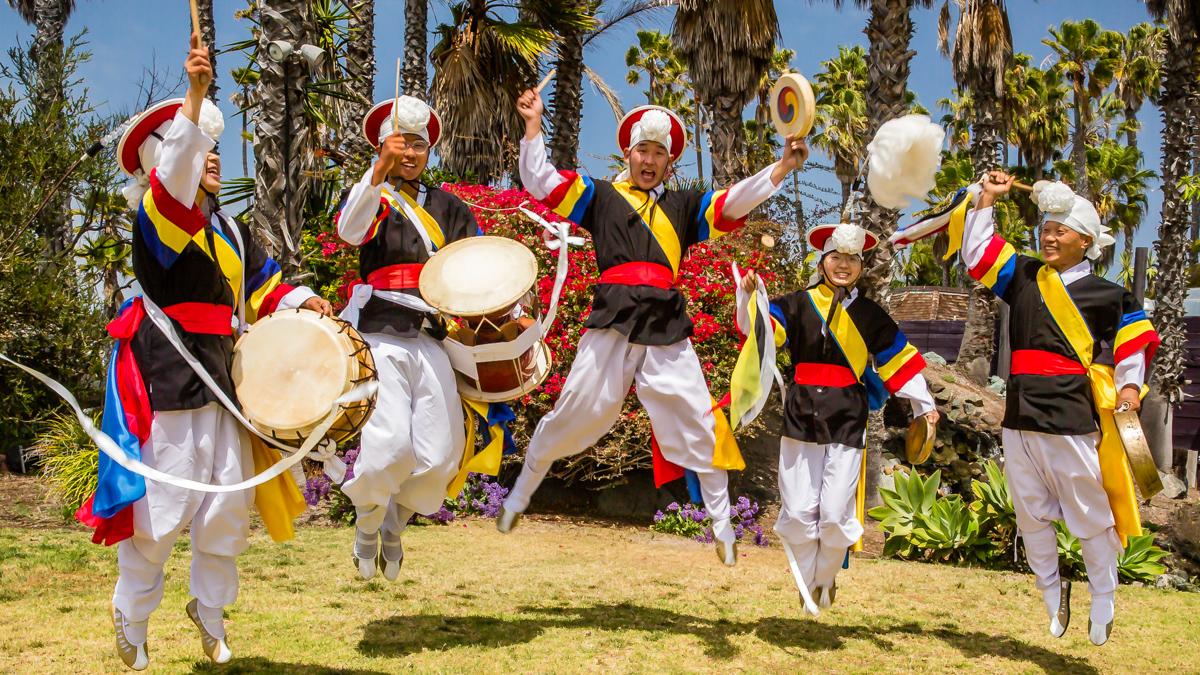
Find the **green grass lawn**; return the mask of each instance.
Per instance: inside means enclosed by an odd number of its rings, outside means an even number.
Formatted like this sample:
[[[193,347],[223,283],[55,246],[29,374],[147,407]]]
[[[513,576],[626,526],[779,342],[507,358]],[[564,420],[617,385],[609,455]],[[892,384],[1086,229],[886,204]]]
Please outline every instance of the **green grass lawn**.
[[[1196,672],[1200,595],[1126,587],[1119,590],[1117,622],[1109,645],[1095,649],[1086,639],[1087,593],[1076,584],[1073,620],[1066,637],[1058,641],[1046,633],[1044,613],[1030,576],[884,560],[856,560],[840,577],[838,605],[814,619],[804,617],[781,548],[744,548],[737,568],[723,568],[709,546],[633,528],[526,521],[510,536],[499,535],[488,520],[409,529],[406,562],[399,581],[358,581],[350,564],[351,529],[303,528],[295,541],[278,546],[259,533],[241,560],[242,594],[226,620],[236,660],[225,669],[208,666],[183,608],[187,600],[187,545],[180,543],[167,568],[166,599],[149,626],[152,670],[158,672],[530,672],[946,672],[966,669],[990,672]],[[116,570],[114,550],[92,545],[79,530],[0,529],[0,672],[88,673],[123,669],[113,649],[108,605]]]

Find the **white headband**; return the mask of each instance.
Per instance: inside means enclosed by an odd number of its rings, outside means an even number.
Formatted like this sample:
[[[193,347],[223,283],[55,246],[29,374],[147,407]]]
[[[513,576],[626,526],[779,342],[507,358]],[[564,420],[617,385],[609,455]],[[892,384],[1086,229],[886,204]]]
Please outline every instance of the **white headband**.
[[[394,133],[410,134],[417,135],[428,143],[429,139],[428,127],[431,117],[431,108],[421,100],[411,96],[403,95],[396,99],[393,107],[394,115],[388,115],[382,123],[379,130],[378,144],[381,145],[386,138]],[[393,128],[393,119],[397,124]]]
[[[1063,182],[1038,181],[1033,187],[1031,196],[1044,216],[1044,222],[1057,222],[1091,239],[1091,244],[1085,254],[1088,259],[1095,260],[1099,258],[1103,249],[1116,241],[1103,224],[1095,207],[1090,201],[1075,194],[1072,189]]]
[[[664,145],[669,155],[672,150],[671,131],[672,127],[670,116],[660,110],[651,109],[646,111],[632,126],[629,147],[633,148],[642,142],[650,141]]]

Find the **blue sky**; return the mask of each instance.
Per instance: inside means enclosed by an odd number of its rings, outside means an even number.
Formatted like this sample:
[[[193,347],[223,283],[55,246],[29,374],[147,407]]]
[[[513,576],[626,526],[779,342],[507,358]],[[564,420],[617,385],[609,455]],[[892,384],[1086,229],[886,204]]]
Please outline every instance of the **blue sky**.
[[[182,0],[80,0],[67,28],[70,35],[86,28],[93,58],[80,69],[101,114],[127,112],[135,106],[142,71],[156,60],[160,64],[182,64],[189,27],[188,4]],[[868,44],[863,31],[868,15],[848,2],[838,11],[830,1],[778,0],[783,46],[796,51],[793,68],[807,75],[818,71],[820,62],[836,54],[838,45]],[[1015,49],[1032,54],[1036,63],[1050,57],[1052,51],[1040,41],[1048,36],[1047,28],[1067,20],[1095,19],[1105,28],[1124,31],[1148,18],[1143,3],[1132,0],[1042,0],[1008,0]],[[936,100],[947,95],[953,85],[948,61],[936,50],[937,7],[916,11],[910,87],[937,118]],[[626,84],[623,55],[640,27],[670,31],[670,12],[661,12],[637,25],[629,23],[592,42],[584,60],[617,90],[626,108],[645,102],[641,90]],[[591,173],[607,173],[607,155],[614,151],[615,120],[604,100],[585,84],[581,161]],[[394,87],[391,74],[403,47],[403,0],[376,1],[377,62],[380,66],[374,99],[387,98]],[[215,0],[218,41],[221,46],[248,37],[248,23],[234,19],[234,12],[247,6],[243,0]],[[1157,109],[1148,103],[1140,116],[1143,126],[1140,138],[1147,168],[1157,171],[1160,165],[1159,142],[1161,124]],[[32,28],[24,24],[6,2],[0,5],[0,48],[7,49],[31,39]],[[230,117],[223,144],[227,177],[241,170],[237,155],[239,123]],[[1136,243],[1146,245],[1153,241],[1162,197],[1156,187],[1149,193],[1150,208]],[[220,55],[218,80],[226,86],[221,95],[232,93],[227,69],[242,64],[240,54]],[[449,16],[446,1],[433,1],[431,27]],[[237,110],[226,98],[221,104],[228,117]],[[831,178],[812,177],[830,183]]]

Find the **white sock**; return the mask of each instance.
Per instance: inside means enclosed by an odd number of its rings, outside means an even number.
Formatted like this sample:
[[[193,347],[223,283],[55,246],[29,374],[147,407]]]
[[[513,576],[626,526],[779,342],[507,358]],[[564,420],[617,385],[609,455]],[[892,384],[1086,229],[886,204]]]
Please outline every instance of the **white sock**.
[[[1114,617],[1115,607],[1115,595],[1112,593],[1095,594],[1092,597],[1090,616],[1092,623],[1098,625],[1105,625],[1112,621]]]
[[[197,602],[197,612],[205,629],[212,635],[219,639],[224,639],[225,635],[225,631],[223,623],[223,608],[211,608],[201,603]]]
[[[524,513],[527,509],[533,496],[548,472],[549,466],[542,468],[536,466],[527,459],[512,489],[503,503],[503,507],[510,512]]]
[[[732,527],[730,518],[728,516],[718,520],[714,520],[712,526],[715,539],[726,543],[736,541],[735,533]]]

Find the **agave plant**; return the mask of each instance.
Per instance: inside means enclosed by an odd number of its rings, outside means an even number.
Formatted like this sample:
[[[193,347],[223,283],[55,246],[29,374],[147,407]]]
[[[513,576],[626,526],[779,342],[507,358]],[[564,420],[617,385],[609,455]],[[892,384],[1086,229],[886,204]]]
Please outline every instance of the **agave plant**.
[[[880,522],[881,528],[887,536],[884,548],[884,556],[910,559],[919,556],[919,549],[910,537],[920,515],[929,513],[936,499],[941,477],[939,469],[925,480],[914,472],[906,474],[899,472],[895,474],[895,483],[893,488],[880,487],[879,491],[883,504],[867,511],[870,517]]]
[[[934,562],[969,563],[986,564],[995,557],[995,549],[981,527],[979,515],[964,504],[959,495],[951,495],[936,500],[928,511],[916,515],[910,537],[914,545],[923,550],[926,559]]]
[[[1139,536],[1129,537],[1127,545],[1118,558],[1118,575],[1121,580],[1131,582],[1153,583],[1157,578],[1165,572],[1166,568],[1160,561],[1167,556],[1167,552],[1153,544],[1153,534],[1144,534]]]
[[[1006,557],[1010,552],[1016,531],[1016,519],[1014,507],[1004,472],[994,460],[987,460],[983,466],[987,481],[973,480],[971,486],[975,499],[969,506],[979,517],[982,528],[996,547],[998,555]]]

